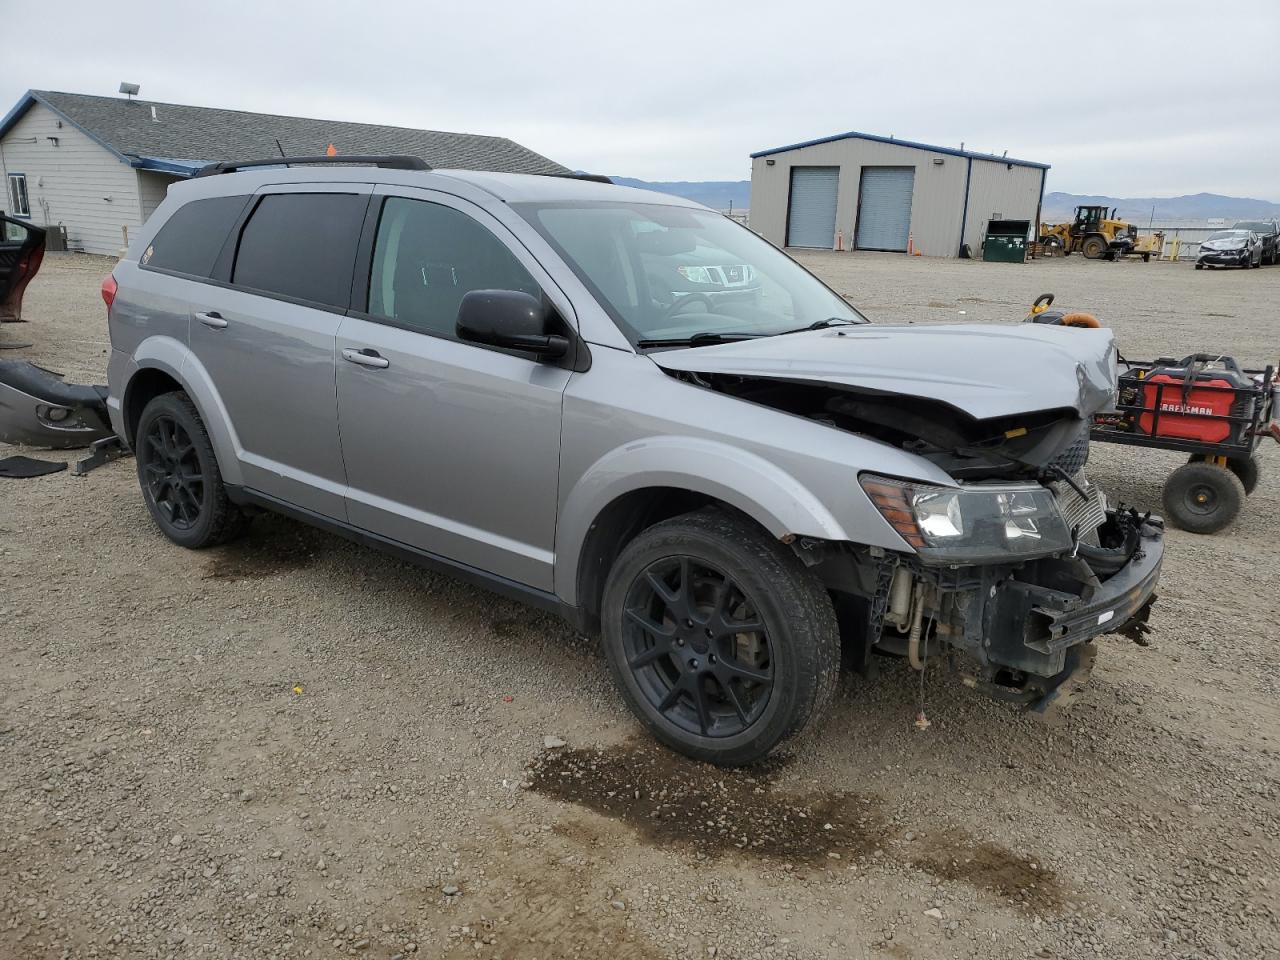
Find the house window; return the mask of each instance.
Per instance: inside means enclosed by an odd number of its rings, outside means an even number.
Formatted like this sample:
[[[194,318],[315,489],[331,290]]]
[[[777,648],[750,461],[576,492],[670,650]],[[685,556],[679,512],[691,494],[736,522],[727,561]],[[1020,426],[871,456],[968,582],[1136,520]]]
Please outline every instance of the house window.
[[[25,174],[16,173],[8,175],[8,190],[11,214],[16,217],[30,217],[30,212],[26,178]]]

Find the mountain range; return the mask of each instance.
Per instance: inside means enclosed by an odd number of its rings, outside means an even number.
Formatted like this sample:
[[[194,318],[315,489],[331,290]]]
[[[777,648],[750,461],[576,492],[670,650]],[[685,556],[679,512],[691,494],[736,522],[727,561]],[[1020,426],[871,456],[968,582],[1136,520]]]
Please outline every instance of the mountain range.
[[[746,211],[749,205],[750,193],[750,181],[679,181],[653,182],[613,175],[612,180],[616,184],[666,193],[695,201],[716,210]]]
[[[1280,204],[1264,200],[1205,193],[1175,197],[1149,198],[1119,198],[1102,195],[1080,195],[1062,192],[1050,192],[1044,196],[1042,219],[1050,223],[1071,219],[1076,206],[1090,204],[1117,207],[1119,217],[1142,225],[1154,219],[1157,223],[1177,220],[1238,219],[1280,219]],[[747,211],[750,199],[750,181],[648,181],[625,177],[611,177],[615,183],[684,197],[718,210]]]
[[[1232,221],[1239,219],[1280,219],[1280,203],[1250,198],[1233,197],[1208,193],[1160,198],[1118,198],[1101,195],[1079,195],[1057,192],[1046,193],[1043,203],[1042,220],[1050,222],[1072,219],[1076,205],[1104,205],[1118,208],[1118,218],[1143,225],[1153,220],[1158,223],[1176,220],[1202,220],[1217,218]]]

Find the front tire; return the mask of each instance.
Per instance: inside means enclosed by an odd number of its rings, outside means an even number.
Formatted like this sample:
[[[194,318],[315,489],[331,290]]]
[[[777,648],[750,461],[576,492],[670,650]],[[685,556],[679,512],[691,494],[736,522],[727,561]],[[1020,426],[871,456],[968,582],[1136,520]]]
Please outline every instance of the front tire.
[[[245,524],[245,516],[228,498],[209,437],[195,406],[184,392],[172,392],[155,397],[144,408],[136,430],[136,459],[139,482],[147,508],[158,527],[174,543],[192,549],[199,549],[224,543],[239,535]]]
[[[1107,241],[1099,236],[1089,236],[1084,241],[1080,250],[1087,259],[1099,259],[1107,252],[1108,246]]]
[[[751,764],[764,758],[822,713],[834,693],[840,661],[840,642],[833,605],[823,586],[787,548],[744,518],[720,510],[704,509],[651,526],[625,547],[610,573],[602,604],[602,644],[614,678],[631,710],[660,742],[694,759],[729,767]]]

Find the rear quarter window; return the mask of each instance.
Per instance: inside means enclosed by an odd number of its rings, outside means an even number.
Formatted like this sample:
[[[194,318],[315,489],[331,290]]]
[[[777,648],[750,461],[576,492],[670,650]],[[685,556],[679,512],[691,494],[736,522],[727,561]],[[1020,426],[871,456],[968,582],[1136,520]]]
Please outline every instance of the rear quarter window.
[[[160,229],[140,258],[140,265],[147,268],[169,271],[201,278],[210,278],[215,263],[232,227],[251,198],[247,194],[194,200],[177,209]]]
[[[280,296],[338,308],[349,306],[356,249],[369,196],[352,194],[292,193],[263,195],[246,224],[240,238],[231,280],[233,285]]]

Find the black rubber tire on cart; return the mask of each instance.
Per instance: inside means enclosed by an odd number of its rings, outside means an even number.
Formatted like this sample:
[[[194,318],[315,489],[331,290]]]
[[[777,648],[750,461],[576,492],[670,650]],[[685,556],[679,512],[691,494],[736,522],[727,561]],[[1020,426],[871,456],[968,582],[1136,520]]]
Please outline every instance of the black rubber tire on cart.
[[[1213,534],[1223,529],[1236,519],[1244,503],[1246,494],[1240,478],[1229,469],[1210,462],[1191,462],[1180,467],[1172,473],[1164,485],[1163,502],[1165,513],[1180,528],[1197,534]]]
[[[138,477],[145,504],[158,527],[174,543],[192,549],[199,549],[224,543],[238,536],[246,526],[246,516],[228,498],[209,437],[194,404],[184,392],[172,392],[155,397],[145,406],[138,423],[134,444]]]
[[[1256,490],[1260,477],[1260,463],[1256,457],[1230,457],[1227,461],[1227,468],[1239,478],[1246,494],[1250,495]],[[1203,455],[1194,454],[1189,457],[1188,463],[1206,462],[1207,458]]]
[[[840,640],[833,604],[821,583],[788,548],[745,518],[723,510],[703,509],[659,523],[641,533],[623,549],[610,572],[602,603],[602,647],[615,681],[630,709],[660,742],[694,759],[728,767],[741,766],[761,760],[819,716],[833,697],[840,664]]]

